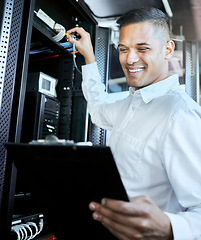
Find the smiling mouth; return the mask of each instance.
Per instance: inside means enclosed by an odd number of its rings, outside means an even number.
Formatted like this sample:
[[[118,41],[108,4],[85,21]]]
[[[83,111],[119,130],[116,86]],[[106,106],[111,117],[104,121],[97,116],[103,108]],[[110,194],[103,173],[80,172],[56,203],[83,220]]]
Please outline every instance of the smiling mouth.
[[[139,67],[141,68],[130,69],[132,68],[127,68],[130,73],[142,72],[144,69],[144,67]]]

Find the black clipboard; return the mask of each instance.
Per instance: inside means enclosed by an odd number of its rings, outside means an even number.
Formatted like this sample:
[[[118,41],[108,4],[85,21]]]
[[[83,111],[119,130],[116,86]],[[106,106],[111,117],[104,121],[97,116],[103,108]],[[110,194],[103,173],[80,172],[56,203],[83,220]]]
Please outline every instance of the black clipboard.
[[[60,144],[16,144],[8,143],[6,146],[9,158],[15,163],[17,170],[17,188],[21,188],[26,191],[31,191],[33,196],[34,208],[38,209],[45,217],[52,232],[57,236],[59,240],[66,239],[64,240],[72,239],[79,240],[83,239],[92,240],[109,240],[116,239],[112,234],[99,223],[92,219],[92,213],[89,209],[88,206],[91,201],[95,201],[100,202],[103,197],[127,201],[129,201],[114,160],[111,151],[109,147],[97,146],[79,146],[75,144],[64,145]]]

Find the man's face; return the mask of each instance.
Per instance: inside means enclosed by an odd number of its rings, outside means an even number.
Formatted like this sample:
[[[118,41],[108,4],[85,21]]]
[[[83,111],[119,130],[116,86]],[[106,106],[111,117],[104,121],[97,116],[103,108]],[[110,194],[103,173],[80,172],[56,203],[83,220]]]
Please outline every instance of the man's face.
[[[147,22],[138,23],[127,25],[121,28],[119,42],[119,57],[121,65],[129,85],[136,88],[140,88],[154,83],[164,79],[168,76],[168,63],[166,58],[167,54],[166,42],[160,38],[154,29],[151,23]]]

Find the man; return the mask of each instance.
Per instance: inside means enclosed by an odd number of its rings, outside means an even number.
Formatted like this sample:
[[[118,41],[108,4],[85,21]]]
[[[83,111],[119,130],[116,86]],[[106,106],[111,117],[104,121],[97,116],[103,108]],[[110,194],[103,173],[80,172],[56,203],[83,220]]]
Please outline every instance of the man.
[[[99,221],[119,239],[125,240],[136,239],[179,239],[184,240],[201,239],[201,131],[201,108],[180,88],[177,75],[170,76],[168,72],[168,61],[174,51],[174,43],[170,38],[168,20],[165,14],[156,8],[142,8],[144,9],[131,10],[118,20],[120,26],[119,51],[120,62],[130,88],[130,94],[126,99],[113,103],[109,103],[109,96],[105,91],[99,75],[90,39],[90,35],[81,28],[70,29],[69,33],[78,33],[82,38],[76,42],[76,46],[85,59],[86,65],[82,67],[83,77],[82,87],[92,119],[98,126],[111,131],[110,139],[108,144],[111,148],[124,185],[130,199],[130,203],[108,199],[103,199],[101,203],[92,202],[89,206],[93,213],[93,218]]]

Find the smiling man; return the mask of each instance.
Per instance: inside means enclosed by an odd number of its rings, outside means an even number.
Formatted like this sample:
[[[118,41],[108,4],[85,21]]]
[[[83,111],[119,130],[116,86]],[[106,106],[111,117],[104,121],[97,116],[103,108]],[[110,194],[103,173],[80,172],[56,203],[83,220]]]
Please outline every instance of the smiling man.
[[[70,29],[69,33],[77,33],[82,37],[76,43],[76,47],[85,59],[86,65],[82,67],[83,75],[82,87],[93,122],[102,128],[112,131],[108,144],[112,151],[125,188],[131,202],[126,202],[109,199],[103,199],[101,203],[91,202],[89,206],[93,213],[93,217],[96,221],[100,221],[113,235],[122,240],[143,239],[164,239],[185,240],[201,239],[201,143],[200,139],[201,133],[201,107],[190,98],[180,87],[177,75],[170,76],[168,70],[168,61],[174,51],[174,43],[170,38],[168,20],[163,12],[154,8],[133,9],[117,20],[120,26],[119,51],[120,62],[130,88],[128,97],[123,100],[114,103],[110,103],[108,94],[104,91],[105,87],[101,81],[89,35],[83,28]],[[70,35],[68,40],[72,41]]]
[[[118,44],[120,54],[119,57],[122,67],[129,85],[136,88],[140,88],[157,82],[163,80],[169,76],[168,71],[168,60],[171,56],[173,52],[174,48],[174,42],[170,38],[169,34],[167,34],[167,29],[162,28],[159,30],[154,28],[152,23],[140,23],[138,24],[130,24],[122,27],[120,33],[119,46]]]

